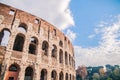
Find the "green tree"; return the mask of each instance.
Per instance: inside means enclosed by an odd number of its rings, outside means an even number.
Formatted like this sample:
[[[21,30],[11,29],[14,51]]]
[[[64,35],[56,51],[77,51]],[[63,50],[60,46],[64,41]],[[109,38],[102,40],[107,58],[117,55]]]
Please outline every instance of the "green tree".
[[[111,75],[112,79],[115,80],[120,80],[120,70],[117,66],[113,71]]]
[[[107,80],[112,80],[112,78],[107,78]]]
[[[100,80],[100,75],[98,73],[94,73],[93,76],[93,80]]]

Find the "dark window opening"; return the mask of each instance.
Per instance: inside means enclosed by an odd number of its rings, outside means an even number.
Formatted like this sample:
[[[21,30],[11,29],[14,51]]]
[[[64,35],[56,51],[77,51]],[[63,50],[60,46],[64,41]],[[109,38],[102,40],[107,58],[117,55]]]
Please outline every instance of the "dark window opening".
[[[59,46],[62,47],[63,47],[63,43],[60,39]]]
[[[17,35],[15,39],[14,46],[13,45],[13,50],[20,51],[24,50],[23,49],[24,41],[24,37],[20,35]]]
[[[56,36],[56,29],[53,29],[53,35]]]
[[[70,80],[73,79],[71,77],[71,73],[70,76]]]
[[[65,53],[65,63],[67,66],[68,62],[68,56],[66,51]]]
[[[0,31],[0,44],[1,44],[4,34],[3,30],[1,33]]]
[[[57,79],[57,75],[56,71],[53,70],[51,74],[51,80],[56,80]]]
[[[64,78],[63,72],[60,72],[59,76],[59,80],[63,80]]]
[[[29,53],[34,54],[36,54],[37,47],[38,41],[36,38],[31,38],[31,42],[29,46]]]
[[[65,76],[66,80],[68,80],[68,73],[66,73],[66,78]]]
[[[43,41],[42,46],[42,50],[44,51],[44,55],[48,55],[48,48],[49,46],[47,41]]]
[[[46,69],[42,69],[41,73],[40,80],[47,80],[47,73]]]
[[[60,48],[59,55],[59,63],[63,63],[63,52]]]
[[[69,54],[69,63],[71,66],[71,56]]]
[[[18,70],[18,69],[16,65],[12,65],[9,67],[9,71],[17,72]]]
[[[36,46],[34,44],[30,44],[29,47],[29,53],[34,54],[36,54]]]
[[[25,71],[25,76],[24,80],[33,80],[33,69],[31,67],[27,67]]]
[[[9,77],[9,79],[7,80],[14,80],[14,77]]]
[[[65,36],[64,40],[66,41],[67,40]]]
[[[53,45],[52,48],[52,57],[58,58],[57,57],[57,49],[56,45]]]

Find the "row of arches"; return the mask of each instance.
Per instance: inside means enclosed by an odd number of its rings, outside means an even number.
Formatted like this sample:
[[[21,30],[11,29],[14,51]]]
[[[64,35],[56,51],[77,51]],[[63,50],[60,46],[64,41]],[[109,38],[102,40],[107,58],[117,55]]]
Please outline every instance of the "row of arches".
[[[10,65],[8,71],[6,73],[5,80],[17,80],[19,75],[20,69],[19,65],[15,64],[11,64],[13,65]],[[65,75],[65,80],[75,80],[75,77],[73,75],[66,73],[65,74],[62,72],[62,71],[58,74],[56,70],[52,70],[51,73],[51,80],[64,80],[64,75]],[[28,66],[25,70],[26,71],[22,73],[24,73],[24,80],[33,80],[34,76],[34,69],[32,67]],[[40,80],[48,80],[47,74],[48,75],[47,69],[42,69],[40,73]],[[59,74],[59,78],[58,77]]]
[[[15,39],[14,46],[13,50],[14,49],[15,50],[22,51],[23,46],[25,39],[25,35],[23,34],[18,34]],[[7,46],[9,38],[11,31],[10,33],[9,29],[5,28],[2,30],[1,29],[0,36],[0,44],[4,46]],[[32,46],[38,45],[38,39],[35,37],[33,37],[30,39],[31,43],[29,48],[31,48],[29,49],[34,48]],[[44,52],[47,52],[47,49],[49,46],[47,41],[46,40],[43,44],[43,45],[42,49],[46,51]],[[22,26],[21,28],[21,26],[17,29],[21,30],[25,32],[26,30],[26,28]],[[53,49],[54,47],[53,52],[53,53],[56,52],[57,47],[55,46],[57,45],[53,45]],[[63,43],[60,39],[59,44],[60,45],[58,46],[63,47]],[[18,48],[17,45],[20,45]],[[35,46],[34,49],[36,48]],[[31,51],[30,50],[30,52],[31,52]]]
[[[23,23],[21,23],[18,27],[17,29],[22,32],[25,33],[27,33],[28,29],[28,28],[27,24]],[[62,47],[63,47],[63,41],[61,39],[59,42],[59,46]],[[53,29],[53,36],[56,36],[57,33],[56,29]],[[66,41],[67,40],[65,36],[65,43]],[[70,43],[68,40],[68,45]],[[8,29],[8,31],[9,31],[9,30]],[[65,44],[65,45],[66,45],[67,44]]]
[[[25,40],[25,35],[21,33],[20,33],[16,35],[13,46],[13,50],[19,51],[23,51]],[[33,36],[33,37],[30,38],[30,41],[28,49],[28,53],[36,55],[38,52],[37,53],[38,47],[38,39],[37,38]],[[9,29],[5,29],[7,28],[3,29],[0,33],[0,45],[5,46],[7,46],[7,44],[9,40],[10,33]],[[49,44],[45,39],[42,43],[42,47],[41,48],[44,54],[44,55],[48,56]],[[69,55],[66,51],[65,54],[65,63],[67,66],[69,61],[69,64],[74,66],[74,61],[70,54]],[[54,44],[53,43],[51,53],[51,57],[56,58],[57,60],[58,53],[57,55],[58,50],[56,45]],[[63,51],[61,48],[59,51],[59,63],[63,63]],[[61,40],[60,40],[59,46],[60,45],[62,48],[63,44]],[[26,27],[25,29],[21,28],[21,27],[18,29],[23,29],[25,31],[26,31]],[[3,42],[4,44],[5,45],[2,44]]]

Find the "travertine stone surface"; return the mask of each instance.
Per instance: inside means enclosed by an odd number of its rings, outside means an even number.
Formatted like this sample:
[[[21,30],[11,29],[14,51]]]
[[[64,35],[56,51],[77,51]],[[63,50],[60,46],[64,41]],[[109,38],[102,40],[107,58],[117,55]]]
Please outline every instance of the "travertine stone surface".
[[[60,72],[63,72],[63,79],[61,80],[76,80],[75,65],[74,50],[72,44],[68,38],[58,29],[51,24],[44,20],[38,17],[28,13],[12,7],[7,5],[3,4],[0,3],[0,31],[1,33],[4,29],[9,31],[10,33],[10,34],[7,46],[3,46],[7,48],[2,52],[4,53],[3,68],[2,66],[3,70],[5,66],[5,69],[4,80],[8,80],[7,77],[13,77],[9,75],[13,74],[9,72],[9,67],[14,64],[17,65],[17,69],[19,69],[18,73],[15,74],[17,74],[17,78],[14,80],[24,80],[25,75],[25,71],[27,67],[31,67],[33,69],[33,73],[32,75],[33,79],[31,80],[42,80],[40,79],[41,75],[41,72],[44,68],[47,72],[47,76],[46,74],[47,80],[52,80],[51,75],[53,70],[56,71],[56,79],[54,80],[60,80]],[[20,51],[13,50],[13,48],[16,37],[19,33],[20,34],[24,35],[24,42],[23,49],[24,50]],[[29,51],[30,37],[35,37],[38,41],[36,49],[36,54],[30,54]],[[43,50],[42,49],[42,45],[43,41],[47,41],[48,43],[48,54],[47,56],[45,55]],[[55,44],[57,48],[56,58],[51,55],[52,54],[53,44]],[[18,28],[21,25],[19,24],[23,24],[23,22],[26,26],[26,32],[23,31]],[[62,59],[63,63],[60,63],[60,57],[59,52],[61,48],[62,52]],[[61,40],[63,44],[62,48],[59,44],[59,43]],[[67,60],[65,57],[65,52],[67,52]],[[68,79],[66,79],[66,72],[68,75]],[[67,64],[65,62],[66,60]],[[13,78],[15,75],[13,72],[14,75]],[[2,48],[2,45],[1,46]]]

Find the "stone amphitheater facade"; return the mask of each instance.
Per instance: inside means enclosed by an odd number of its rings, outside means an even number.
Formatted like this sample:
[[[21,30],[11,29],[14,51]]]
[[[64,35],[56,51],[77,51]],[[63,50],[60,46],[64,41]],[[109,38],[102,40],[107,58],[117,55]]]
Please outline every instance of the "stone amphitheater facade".
[[[1,80],[76,80],[75,64],[74,51],[72,44],[68,38],[58,29],[49,23],[42,19],[36,16],[35,16],[23,11],[4,4],[0,3],[0,76]]]

